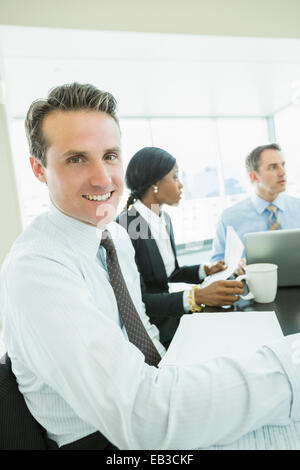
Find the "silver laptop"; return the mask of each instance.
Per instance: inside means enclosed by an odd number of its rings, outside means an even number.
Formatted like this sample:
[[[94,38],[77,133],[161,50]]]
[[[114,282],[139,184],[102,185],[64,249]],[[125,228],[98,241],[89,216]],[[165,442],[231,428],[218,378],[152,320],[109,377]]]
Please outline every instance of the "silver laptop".
[[[278,265],[278,286],[300,286],[300,229],[289,229],[283,230],[257,232],[249,233],[244,236],[245,240],[245,247],[247,264],[260,263],[266,262]]]

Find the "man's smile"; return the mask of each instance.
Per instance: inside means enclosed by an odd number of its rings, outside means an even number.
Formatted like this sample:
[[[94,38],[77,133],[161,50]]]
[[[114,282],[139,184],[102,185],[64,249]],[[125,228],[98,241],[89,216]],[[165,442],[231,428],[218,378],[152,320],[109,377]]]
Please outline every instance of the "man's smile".
[[[113,192],[109,192],[101,195],[93,194],[82,195],[82,197],[90,201],[105,201],[111,197],[112,193]]]

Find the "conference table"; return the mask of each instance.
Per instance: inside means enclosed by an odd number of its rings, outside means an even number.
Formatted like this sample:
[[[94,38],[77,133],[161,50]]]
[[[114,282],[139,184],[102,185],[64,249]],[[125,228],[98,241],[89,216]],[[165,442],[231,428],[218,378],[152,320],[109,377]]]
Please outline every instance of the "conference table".
[[[253,300],[244,300],[240,298],[237,302],[235,302],[231,308],[218,308],[218,311],[222,311],[226,312],[231,311],[275,311],[278,320],[284,335],[287,335],[300,332],[300,286],[295,287],[279,287],[274,302],[270,303],[258,303]],[[210,307],[206,307],[204,311],[215,311],[215,308]],[[247,288],[245,285],[245,296],[247,292]]]

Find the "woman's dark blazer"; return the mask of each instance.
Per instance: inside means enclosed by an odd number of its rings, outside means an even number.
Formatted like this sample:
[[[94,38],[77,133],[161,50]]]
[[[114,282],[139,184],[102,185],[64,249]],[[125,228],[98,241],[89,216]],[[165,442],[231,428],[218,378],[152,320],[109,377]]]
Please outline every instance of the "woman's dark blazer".
[[[160,341],[164,344],[168,344],[172,338],[177,328],[180,318],[185,312],[183,305],[183,292],[169,293],[168,282],[181,282],[199,284],[199,265],[187,266],[179,267],[176,254],[176,249],[171,221],[169,217],[166,213],[167,225],[170,237],[171,244],[175,258],[175,269],[169,277],[167,276],[163,260],[161,256],[156,242],[151,233],[150,227],[144,218],[143,218],[133,206],[129,211],[126,211],[119,215],[116,221],[124,227],[128,232],[135,250],[135,260],[139,271],[141,275],[141,282],[142,298],[146,308],[146,312],[150,319],[158,328],[160,332]]]

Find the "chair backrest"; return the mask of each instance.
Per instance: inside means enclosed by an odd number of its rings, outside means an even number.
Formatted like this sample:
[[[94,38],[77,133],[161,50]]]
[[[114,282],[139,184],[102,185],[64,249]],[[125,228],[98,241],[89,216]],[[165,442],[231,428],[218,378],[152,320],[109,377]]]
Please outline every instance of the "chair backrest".
[[[6,353],[0,360],[0,450],[47,450],[45,431],[33,417],[29,411],[22,394],[19,391],[16,379],[12,371],[10,359]]]

